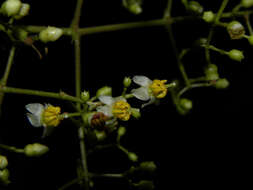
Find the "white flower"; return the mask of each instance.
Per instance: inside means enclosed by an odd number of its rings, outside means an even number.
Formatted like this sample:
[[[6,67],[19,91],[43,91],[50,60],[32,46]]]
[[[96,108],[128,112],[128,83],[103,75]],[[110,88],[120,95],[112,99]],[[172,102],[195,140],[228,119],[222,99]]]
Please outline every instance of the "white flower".
[[[144,76],[134,76],[133,79],[133,81],[137,84],[141,86],[141,87],[132,90],[131,92],[136,98],[141,100],[144,101],[149,101],[148,103],[144,104],[143,104],[142,108],[143,107],[150,104],[155,102],[158,99],[163,98],[166,96],[167,92],[167,88],[168,88],[165,83],[168,81],[166,80],[158,80],[156,79],[152,81],[148,77]]]
[[[125,121],[129,120],[129,119],[131,115],[131,107],[127,102],[125,98],[121,97],[114,98],[110,96],[101,96],[97,98],[106,105],[102,106],[99,106],[97,109],[98,112],[102,112],[103,113],[107,116],[110,117],[115,117],[121,120]]]
[[[61,110],[60,107],[56,107],[49,104],[41,105],[43,104],[37,103],[32,103],[25,106],[26,108],[30,113],[27,113],[27,117],[31,124],[35,127],[44,127],[44,132],[43,136],[47,135],[51,132],[54,127],[58,126],[62,118],[61,119],[60,114]]]

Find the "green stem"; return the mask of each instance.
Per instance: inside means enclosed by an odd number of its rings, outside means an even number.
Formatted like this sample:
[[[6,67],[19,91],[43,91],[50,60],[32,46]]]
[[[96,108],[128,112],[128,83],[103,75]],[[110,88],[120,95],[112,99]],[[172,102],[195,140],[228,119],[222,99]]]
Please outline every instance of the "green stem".
[[[213,85],[209,83],[194,83],[196,84],[192,84],[189,86],[184,87],[177,95],[177,99],[179,99],[183,94],[191,89],[195,88],[204,87],[209,87]]]
[[[218,22],[219,24],[219,20],[221,17],[223,12],[229,1],[230,0],[223,0],[223,1],[215,18],[215,20],[210,30],[207,40],[207,44],[205,49],[205,53],[206,59],[208,64],[211,64],[210,51],[209,52],[210,43],[212,39],[214,33],[214,29],[217,24]],[[232,12],[231,15],[232,17]]]
[[[0,88],[6,86],[7,82],[11,69],[12,66],[14,61],[15,51],[16,50],[15,46],[12,46],[11,50],[10,51],[8,60],[5,70],[3,77],[0,82]],[[0,116],[1,114],[1,108],[3,101],[4,97],[4,93],[2,92],[0,92]]]
[[[90,177],[95,178],[124,178],[124,175],[120,173],[121,174],[112,174],[110,173],[106,174],[102,174],[90,173]]]
[[[79,182],[81,180],[77,178],[75,179],[74,179],[65,184],[61,187],[57,190],[64,190]]]
[[[11,146],[0,144],[0,148],[13,152],[18,153],[24,153],[24,149],[19,149],[13,146]]]
[[[57,99],[70,101],[79,103],[83,103],[83,101],[79,98],[71,96],[63,92],[56,93],[50,92],[41,91],[35,90],[25,89],[9,87],[0,87],[0,92],[16,94],[20,94],[29,95],[45,97],[53,98]]]
[[[245,22],[246,20],[247,27],[249,31],[249,34],[252,35],[253,35],[253,31],[250,21],[250,17],[249,19],[250,15],[248,14],[247,14],[243,17],[245,17]]]

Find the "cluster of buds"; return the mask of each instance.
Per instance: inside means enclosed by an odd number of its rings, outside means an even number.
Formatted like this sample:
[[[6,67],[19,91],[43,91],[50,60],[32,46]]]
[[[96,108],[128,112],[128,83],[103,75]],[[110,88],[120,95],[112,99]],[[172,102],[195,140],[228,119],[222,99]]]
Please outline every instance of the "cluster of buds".
[[[6,157],[2,155],[0,155],[0,182],[6,185],[10,183],[9,178],[9,170],[7,169],[8,163],[8,161]]]

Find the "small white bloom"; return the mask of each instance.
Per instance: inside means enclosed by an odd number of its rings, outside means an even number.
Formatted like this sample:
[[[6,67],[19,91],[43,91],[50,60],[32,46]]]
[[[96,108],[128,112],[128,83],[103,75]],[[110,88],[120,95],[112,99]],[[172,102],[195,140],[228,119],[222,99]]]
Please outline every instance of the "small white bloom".
[[[25,106],[26,108],[30,113],[27,113],[28,120],[29,120],[31,124],[35,127],[39,127],[44,126],[42,122],[42,113],[44,112],[45,106],[41,105],[43,104],[37,103],[32,103],[30,104],[29,104]]]
[[[127,102],[125,98],[121,97],[114,98],[110,96],[99,96],[98,99],[104,104],[106,105],[102,106],[99,106],[97,109],[98,112],[102,112],[103,113],[107,116],[110,117],[115,117],[124,121],[125,121],[129,120],[131,113],[131,107]]]

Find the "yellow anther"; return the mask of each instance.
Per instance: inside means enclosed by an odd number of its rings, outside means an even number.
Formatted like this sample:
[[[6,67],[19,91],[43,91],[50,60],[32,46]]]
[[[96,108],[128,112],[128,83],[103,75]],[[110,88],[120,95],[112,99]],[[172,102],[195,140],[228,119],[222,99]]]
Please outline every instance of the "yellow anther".
[[[131,113],[131,106],[126,102],[122,100],[118,100],[120,101],[116,101],[113,106],[112,112],[114,116],[124,121],[125,121],[129,120]]]
[[[157,98],[164,98],[166,96],[167,92],[167,88],[165,82],[166,84],[167,80],[159,80],[155,79],[157,80],[153,80],[152,84],[150,86],[151,91],[153,95]]]
[[[61,119],[60,115],[61,109],[60,107],[56,107],[49,105],[50,106],[46,107],[42,114],[42,119],[43,123],[47,126],[51,126],[55,127],[59,125]]]

